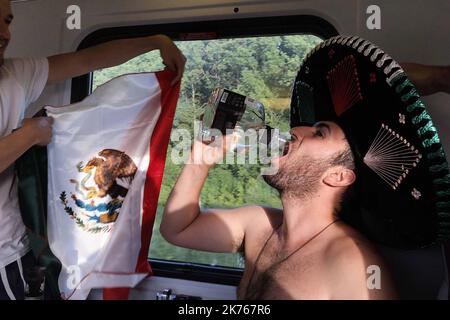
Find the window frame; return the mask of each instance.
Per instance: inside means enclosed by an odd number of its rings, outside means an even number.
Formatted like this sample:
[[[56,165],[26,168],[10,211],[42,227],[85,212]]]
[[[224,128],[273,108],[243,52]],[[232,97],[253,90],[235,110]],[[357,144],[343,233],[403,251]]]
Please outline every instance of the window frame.
[[[109,41],[118,39],[148,36],[156,34],[165,34],[175,41],[209,40],[264,36],[298,35],[300,34],[315,35],[325,40],[338,34],[336,28],[327,21],[319,17],[310,15],[291,15],[287,16],[274,16],[208,21],[188,22],[164,24],[157,24],[103,28],[95,31],[86,36],[77,47],[77,51]],[[157,276],[237,286],[243,273],[243,269],[228,267],[204,265],[204,264],[158,259],[149,259],[154,275]],[[93,72],[72,79],[71,90],[71,104],[82,100],[92,92]],[[188,33],[196,38],[185,38]]]

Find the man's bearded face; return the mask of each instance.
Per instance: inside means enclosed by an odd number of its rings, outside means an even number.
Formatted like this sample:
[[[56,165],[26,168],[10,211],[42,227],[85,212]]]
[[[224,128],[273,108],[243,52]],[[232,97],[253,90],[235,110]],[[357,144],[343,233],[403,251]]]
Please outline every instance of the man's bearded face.
[[[317,192],[321,178],[325,172],[330,166],[330,159],[318,159],[308,156],[304,156],[293,160],[280,167],[276,174],[263,176],[264,180],[271,186],[277,189],[280,193],[297,198],[303,198],[311,195]]]
[[[321,122],[311,127],[296,127],[291,130],[291,134],[293,138],[290,142],[282,157],[275,159],[278,170],[274,175],[265,175],[264,180],[271,186],[279,190],[282,195],[286,195],[290,197],[303,198],[315,194],[319,187],[325,172],[331,167],[336,164],[337,157],[349,148],[345,135],[341,128],[336,124],[332,122]]]

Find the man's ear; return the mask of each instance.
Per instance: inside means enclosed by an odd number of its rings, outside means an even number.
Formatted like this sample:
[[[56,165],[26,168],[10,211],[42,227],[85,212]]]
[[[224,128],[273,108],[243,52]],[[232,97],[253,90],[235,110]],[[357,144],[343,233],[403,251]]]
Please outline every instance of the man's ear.
[[[328,171],[328,172],[323,179],[323,182],[328,185],[334,187],[343,187],[351,185],[356,180],[356,176],[353,170],[341,167],[335,167]]]

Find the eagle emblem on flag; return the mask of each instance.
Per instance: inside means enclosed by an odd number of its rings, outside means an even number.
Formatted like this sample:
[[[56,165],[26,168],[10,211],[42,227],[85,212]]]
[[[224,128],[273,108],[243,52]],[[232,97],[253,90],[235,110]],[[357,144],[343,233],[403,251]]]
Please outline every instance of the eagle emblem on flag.
[[[94,233],[110,231],[120,212],[123,202],[137,170],[137,166],[130,157],[124,152],[113,149],[104,149],[97,154],[99,155],[90,159],[84,166],[82,161],[78,163],[76,167],[78,175],[81,179],[69,179],[74,186],[74,191],[70,195],[72,206],[67,197],[66,191],[62,191],[59,197],[61,202],[64,206],[64,210],[77,225],[85,231]]]

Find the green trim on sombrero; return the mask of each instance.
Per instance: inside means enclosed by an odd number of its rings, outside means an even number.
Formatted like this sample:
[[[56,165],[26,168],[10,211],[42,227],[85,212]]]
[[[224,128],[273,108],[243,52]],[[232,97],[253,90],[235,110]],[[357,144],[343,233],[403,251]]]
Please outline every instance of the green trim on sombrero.
[[[414,86],[404,73],[402,76],[403,80],[395,89],[397,93],[401,93],[404,88],[409,87],[410,91],[401,97],[402,101],[408,101],[412,97],[417,99],[408,105],[406,109],[410,113],[421,113],[412,118],[412,124],[416,127],[417,133],[420,137],[431,136],[431,138],[425,138],[422,142],[423,147],[429,150],[438,149],[436,152],[429,151],[426,157],[434,163],[438,162],[439,164],[429,165],[429,171],[431,175],[441,174],[441,177],[432,180],[436,188],[436,210],[440,219],[438,222],[439,227],[437,233],[437,238],[443,241],[450,239],[450,201],[441,201],[450,196],[450,177],[449,168],[445,153],[440,141],[437,130],[432,121],[431,117],[428,113],[424,104],[421,100]],[[441,186],[446,190],[438,190]],[[439,212],[442,210],[446,210],[446,212]]]
[[[359,193],[358,201],[360,214],[350,215],[348,221],[374,240],[391,246],[415,248],[450,240],[450,176],[447,159],[435,126],[418,92],[399,64],[382,50],[370,42],[355,36],[338,36],[327,40],[318,45],[308,53],[301,66],[295,82],[291,106],[291,127],[324,120],[335,121],[344,131],[355,156],[358,180],[356,187]]]

